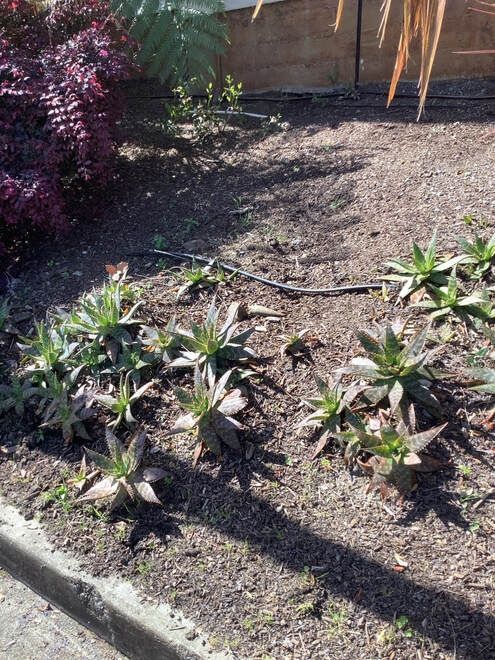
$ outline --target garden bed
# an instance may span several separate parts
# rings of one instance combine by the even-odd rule
[[[371,658],[464,658],[487,657],[495,643],[494,606],[494,506],[488,495],[494,490],[493,435],[481,426],[488,400],[463,388],[462,370],[481,345],[459,323],[451,340],[437,345],[436,365],[455,376],[435,386],[448,426],[428,452],[442,462],[442,470],[419,476],[418,488],[402,503],[365,492],[370,479],[358,471],[349,472],[335,444],[310,461],[316,440],[309,431],[298,435],[294,429],[307,411],[299,402],[315,394],[314,374],[326,376],[357,354],[354,329],[410,316],[416,329],[425,323],[425,314],[399,304],[386,292],[320,297],[293,296],[239,277],[215,292],[222,316],[230,302],[259,303],[284,314],[280,321],[255,320],[256,329],[249,343],[260,357],[259,376],[249,384],[249,405],[243,412],[242,452],[225,451],[220,463],[209,453],[192,469],[193,441],[182,436],[166,437],[179,413],[172,385],[188,386],[191,373],[159,371],[155,385],[133,411],[148,433],[147,463],[165,469],[167,478],[155,487],[164,507],[130,505],[114,513],[74,503],[75,491],[62,499],[54,491],[78,472],[82,454],[80,442],[65,445],[59,432],[39,432],[31,409],[21,421],[10,413],[1,420],[0,492],[26,515],[39,517],[55,545],[76,554],[90,573],[130,577],[150,601],[165,601],[179,608],[209,635],[211,645],[245,658]],[[129,253],[159,246],[214,255],[261,275],[307,288],[377,280],[386,259],[409,255],[411,240],[426,244],[435,228],[442,251],[454,252],[458,235],[490,234],[494,213],[493,106],[468,103],[452,108],[431,106],[426,120],[416,124],[414,105],[383,111],[381,97],[364,97],[359,102],[301,103],[261,107],[288,124],[272,131],[254,124],[228,129],[225,134],[201,144],[167,137],[161,129],[163,102],[133,100],[122,129],[127,139],[119,154],[116,181],[101,200],[84,200],[73,214],[83,219],[62,243],[38,245],[15,282],[15,309],[41,319],[46,310],[71,305],[83,292],[104,283],[104,264],[129,260],[131,278],[145,302],[138,315],[148,324],[163,328],[172,315],[183,328],[204,319],[214,293],[208,289],[177,302],[164,263],[153,257],[128,257]],[[280,354],[281,336],[308,329],[306,353],[296,358]],[[104,409],[88,424],[93,448],[104,452]],[[14,343],[7,344],[6,363],[12,368],[18,356]],[[479,83],[474,92],[492,93],[493,84]],[[24,332],[30,323],[18,322]]]

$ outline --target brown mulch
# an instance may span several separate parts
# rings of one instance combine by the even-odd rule
[[[250,405],[243,414],[245,447],[254,444],[253,457],[226,452],[220,463],[207,456],[193,471],[191,443],[182,437],[164,438],[179,409],[171,398],[172,384],[191,382],[188,375],[159,373],[158,384],[135,410],[150,434],[148,460],[165,468],[169,477],[157,488],[164,508],[130,506],[111,517],[92,507],[64,509],[43,496],[75,473],[82,455],[79,443],[65,447],[58,433],[37,433],[35,420],[28,414],[22,424],[10,414],[0,421],[0,439],[16,451],[0,458],[0,493],[30,516],[40,517],[56,545],[76,553],[92,572],[130,577],[150,600],[163,599],[180,608],[209,634],[211,643],[242,658],[489,658],[495,647],[494,596],[494,499],[480,499],[495,488],[493,435],[470,424],[482,417],[486,399],[468,394],[455,378],[437,387],[450,425],[430,452],[445,463],[444,470],[420,476],[419,487],[403,504],[366,494],[367,477],[347,470],[336,447],[328,449],[316,462],[309,459],[316,439],[309,434],[296,435],[294,428],[304,413],[299,401],[315,392],[313,374],[327,375],[357,351],[352,329],[407,313],[372,294],[312,298],[286,294],[240,278],[217,291],[216,302],[224,307],[233,300],[263,304],[286,313],[279,324],[258,319],[252,345],[260,356],[262,377],[250,384]],[[168,248],[179,249],[189,240],[198,240],[198,250],[271,278],[308,287],[376,280],[385,259],[409,253],[412,239],[425,243],[437,227],[441,249],[454,250],[457,236],[490,231],[494,218],[494,105],[466,104],[451,108],[430,106],[426,120],[415,123],[416,106],[403,100],[387,112],[378,96],[341,103],[299,103],[251,108],[281,115],[288,128],[270,133],[249,122],[203,144],[168,137],[162,132],[163,102],[133,100],[122,127],[124,137],[113,185],[96,199],[84,198],[74,209],[75,226],[71,235],[57,243],[41,243],[26,260],[14,284],[16,306],[41,318],[46,310],[70,303],[104,279],[104,264],[125,259],[129,252],[149,248],[158,234]],[[174,313],[182,326],[203,318],[214,293],[206,291],[177,304],[167,276],[154,257],[130,257],[132,279],[141,286],[146,320],[161,327]],[[458,373],[465,363],[465,354],[478,348],[458,325],[454,339],[439,350],[439,363]],[[309,328],[312,339],[309,353],[299,359],[279,355],[279,335]],[[96,448],[102,449],[104,415],[90,427]],[[15,364],[16,349],[12,344],[4,356],[6,365]],[[493,94],[493,84],[479,82],[476,92]],[[475,218],[473,228],[461,219],[468,214]],[[240,206],[250,209],[240,216],[234,212]]]

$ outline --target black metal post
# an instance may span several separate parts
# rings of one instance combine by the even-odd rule
[[[357,7],[356,39],[355,60],[354,88],[356,90],[359,88],[360,74],[361,46],[362,28],[363,0],[358,0]]]

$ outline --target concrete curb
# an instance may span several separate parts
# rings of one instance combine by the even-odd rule
[[[81,568],[75,559],[53,548],[38,522],[25,519],[11,506],[0,498],[0,566],[58,608],[107,641],[132,660],[198,660],[204,658],[225,660],[228,656],[210,651],[205,637],[195,636],[195,626],[180,613],[165,605],[153,606],[144,602],[130,583],[112,578],[94,578]]]

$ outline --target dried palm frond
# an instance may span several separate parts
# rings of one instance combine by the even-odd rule
[[[396,59],[389,89],[388,104],[393,100],[399,80],[408,63],[410,55],[410,46],[414,40],[419,39],[421,47],[421,59],[420,74],[418,83],[419,91],[419,108],[418,117],[423,113],[427,92],[443,23],[447,0],[402,0],[403,8],[402,30],[399,40]],[[381,7],[381,20],[378,35],[381,47],[385,37],[393,0],[383,0]],[[346,0],[339,0],[336,13],[335,30],[339,29]],[[253,16],[253,21],[259,13],[264,0],[257,0]]]
[[[403,0],[403,13],[402,28],[398,46],[396,59],[389,89],[388,106],[393,100],[399,80],[409,60],[411,43],[416,39],[420,39],[421,51],[421,57],[420,74],[418,82],[419,92],[419,108],[418,117],[423,113],[429,83],[443,23],[446,6],[446,0]],[[393,0],[384,0],[381,7],[382,17],[378,33],[379,41],[381,46],[385,38],[388,21]],[[338,29],[345,0],[339,0],[337,14],[336,29]]]
[[[478,0],[474,0],[478,6],[469,7],[469,10],[476,13],[485,14],[495,17],[495,2],[489,1]],[[455,51],[456,54],[481,55],[491,55],[495,54],[495,49],[487,49],[483,50]]]

